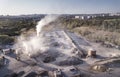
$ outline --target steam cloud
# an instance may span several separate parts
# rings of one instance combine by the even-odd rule
[[[18,39],[17,43],[15,45],[16,50],[17,48],[16,52],[17,54],[21,53],[21,52],[29,55],[36,54],[39,52],[40,52],[40,50],[44,49],[44,47],[45,37],[44,39],[41,35],[40,37],[40,32],[42,31],[42,27],[47,25],[52,22],[58,18],[58,16],[54,15],[47,15],[49,16],[45,16],[45,18],[44,18],[40,21],[38,23],[36,27],[37,35],[36,37],[36,35],[32,35],[28,37],[20,36]]]
[[[59,17],[55,15],[49,15],[47,16],[40,21],[39,21],[37,26],[36,27],[37,35],[38,37],[41,31],[43,26],[44,26],[57,19]]]

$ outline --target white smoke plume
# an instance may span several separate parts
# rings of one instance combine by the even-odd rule
[[[58,16],[56,15],[49,15],[47,16],[40,21],[38,23],[36,27],[37,35],[38,37],[42,29],[42,27],[47,25],[51,22],[52,22],[58,18]]]
[[[37,37],[36,35],[36,34],[35,34],[25,37],[21,35],[22,36],[18,37],[18,40],[16,44],[15,43],[15,47],[17,50],[16,49],[17,53],[16,51],[17,54],[23,52],[21,53],[29,54],[27,55],[31,54],[30,55],[35,54],[36,54],[42,50],[44,50],[45,45],[44,47],[45,38],[41,36],[38,35],[41,33],[42,29],[42,27],[47,25],[51,22],[52,22],[58,18],[58,16],[54,15],[49,15],[47,16],[40,21],[39,20],[37,27],[36,25]]]

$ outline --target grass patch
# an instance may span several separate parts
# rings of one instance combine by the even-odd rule
[[[0,44],[9,44],[13,42],[14,42],[14,38],[7,35],[0,35]]]

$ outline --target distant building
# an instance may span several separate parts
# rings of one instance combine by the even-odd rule
[[[92,16],[87,16],[87,20],[88,19],[92,18]]]
[[[110,16],[120,16],[120,13],[110,13]]]
[[[75,16],[75,19],[79,19],[81,17],[79,16]]]
[[[86,18],[83,16],[79,17],[83,20]]]
[[[80,19],[85,20],[83,19],[88,19],[92,18],[92,16],[88,16],[87,15],[83,16],[75,16],[75,19]]]
[[[82,16],[79,18],[83,20],[92,18],[92,16]]]

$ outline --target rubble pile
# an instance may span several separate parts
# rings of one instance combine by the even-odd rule
[[[68,57],[68,58],[62,61],[57,62],[56,64],[60,66],[68,66],[81,64],[83,63],[83,60],[80,59],[76,57]]]
[[[96,64],[98,65],[94,65],[90,67],[91,70],[99,72],[103,72],[107,71],[108,67],[104,65]]]

